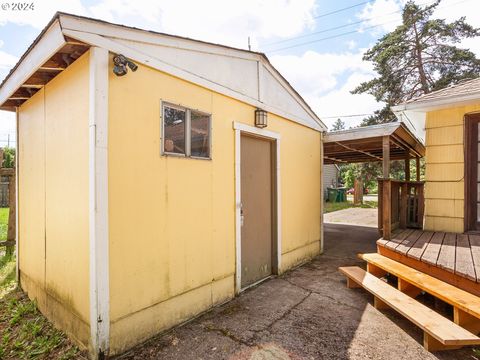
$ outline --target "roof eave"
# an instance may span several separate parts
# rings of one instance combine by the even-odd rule
[[[0,105],[3,105],[16,90],[33,74],[39,69],[44,62],[45,62],[61,48],[66,44],[66,41],[59,22],[57,14],[45,28],[20,59],[0,85]]]
[[[426,101],[422,101],[407,103],[400,104],[392,107],[392,112],[412,111],[425,112],[455,106],[467,105],[468,104],[480,101],[480,92],[477,92],[466,95],[450,97],[439,99]]]

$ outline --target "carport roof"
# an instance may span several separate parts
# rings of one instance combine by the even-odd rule
[[[332,132],[328,132],[324,138],[324,164],[331,164],[354,163],[383,161],[384,144],[388,144],[389,148],[389,156],[390,160],[399,160],[408,158],[423,157],[425,154],[425,147],[410,131],[403,122],[388,123]]]

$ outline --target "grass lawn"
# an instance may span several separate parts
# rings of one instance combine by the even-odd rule
[[[7,208],[0,208],[0,241],[8,239],[7,238],[8,221],[9,213],[9,209]]]
[[[16,287],[16,260],[14,255],[9,256],[5,255],[4,248],[0,248],[0,359],[56,359],[60,360],[73,359],[87,359],[86,355],[81,353],[77,347],[60,331],[55,328],[38,310],[35,302],[30,300],[21,290]],[[7,235],[8,219],[8,209],[0,208],[0,239],[5,240]]]
[[[352,201],[348,201],[346,202],[334,202],[336,203],[326,202],[324,204],[324,213],[328,213],[336,211],[354,207],[365,208],[377,208],[378,204],[376,201],[364,201],[362,205],[355,206]]]

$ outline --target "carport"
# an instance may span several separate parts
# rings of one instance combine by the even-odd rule
[[[397,228],[419,228],[422,224],[424,204],[424,183],[420,181],[420,158],[425,155],[425,147],[412,133],[402,121],[377,125],[356,128],[326,133],[324,140],[324,164],[337,164],[337,165],[350,163],[383,162],[383,177],[379,179],[378,193],[379,205],[379,213],[378,226],[384,238],[389,238],[391,231]],[[390,164],[391,160],[405,160],[405,181],[390,179]],[[416,159],[416,181],[410,181],[410,159]]]
[[[324,138],[324,164],[337,164],[373,162],[383,161],[383,178],[389,178],[390,172],[390,160],[401,160],[410,161],[410,159],[416,159],[417,169],[419,168],[419,159],[425,155],[425,148],[421,142],[413,135],[404,123],[400,122],[382,124],[332,132],[327,133]],[[407,171],[405,178],[410,181],[409,167],[406,167]],[[419,181],[419,171],[417,171],[417,181]]]

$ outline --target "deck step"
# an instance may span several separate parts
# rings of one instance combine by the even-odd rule
[[[469,345],[476,345],[480,344],[480,338],[407,295],[388,284],[375,276],[356,266],[350,267],[340,267],[339,269],[350,281],[350,286],[352,286],[351,281],[359,285],[375,296],[375,307],[380,308],[387,306],[395,310],[420,328],[424,331],[424,346],[429,351],[453,349]]]
[[[410,295],[419,293],[416,290],[424,291],[445,302],[453,306],[455,322],[477,335],[480,331],[480,297],[474,295],[422,272],[377,253],[370,253],[368,254],[358,254],[359,257],[367,262],[369,271],[379,273],[379,269],[389,273],[395,276],[399,279],[399,289]]]

